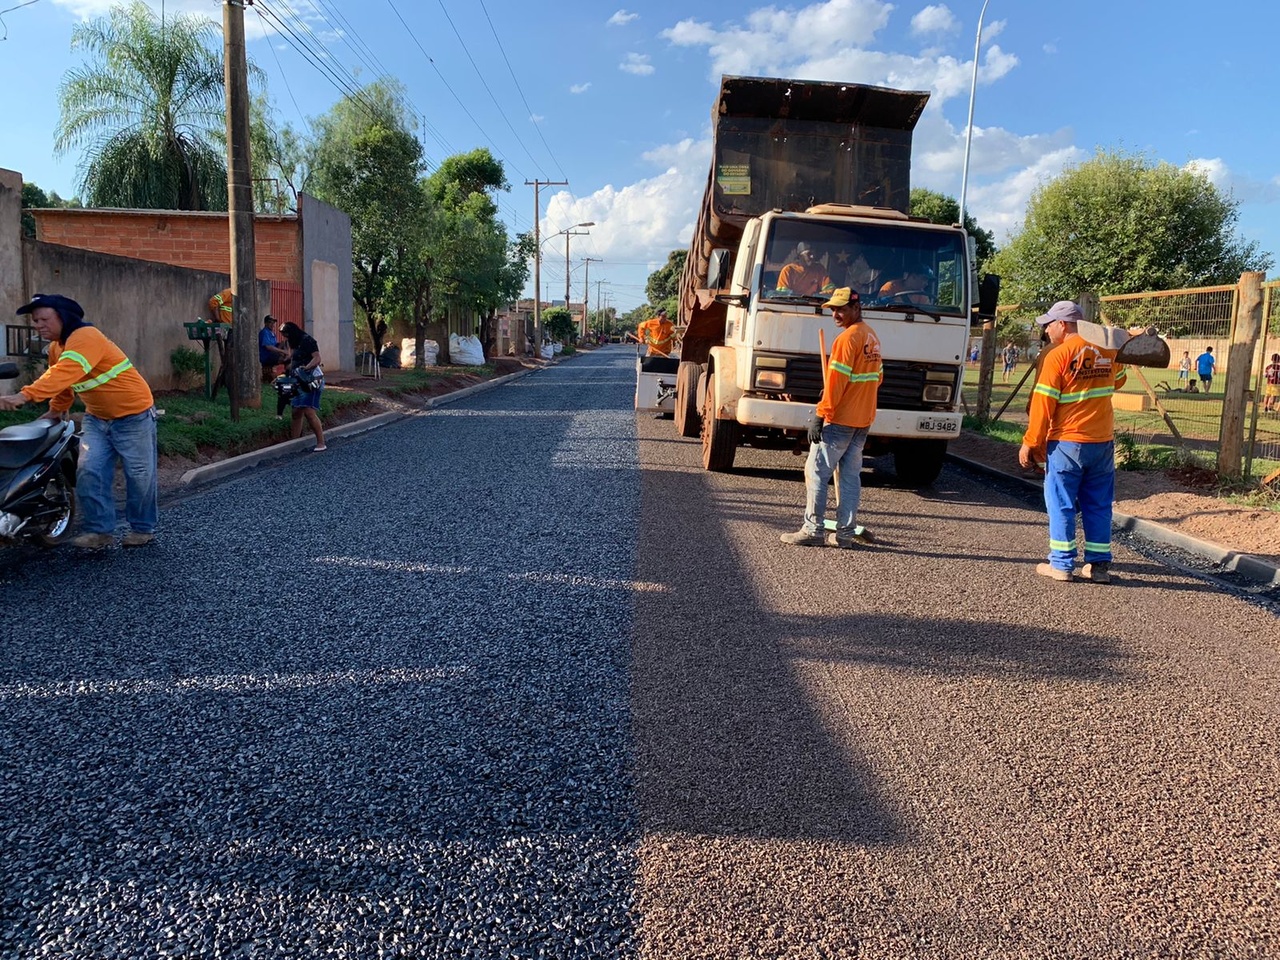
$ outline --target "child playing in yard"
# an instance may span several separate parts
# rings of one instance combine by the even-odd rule
[[[1184,351],[1183,357],[1180,361],[1179,366],[1179,387],[1185,391],[1190,379],[1190,373],[1192,366],[1192,362],[1188,351]]]
[[[1264,370],[1264,379],[1265,383],[1263,412],[1280,412],[1280,353],[1271,354],[1269,365]]]

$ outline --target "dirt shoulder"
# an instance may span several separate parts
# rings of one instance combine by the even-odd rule
[[[1274,564],[1280,564],[1280,512],[1242,504],[1220,495],[1211,472],[1180,469],[1160,471],[1117,471],[1116,508],[1118,512],[1153,521],[1192,537],[1217,544],[1225,548],[1253,555]],[[1017,461],[1018,446],[966,431],[949,445],[949,452],[1016,476],[1039,479],[1038,473],[1023,470]]]

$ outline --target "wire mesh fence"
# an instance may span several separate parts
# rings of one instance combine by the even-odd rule
[[[1169,345],[1171,360],[1166,370],[1136,368],[1115,399],[1116,433],[1129,434],[1140,443],[1177,446],[1213,466],[1221,434],[1227,366],[1235,327],[1239,296],[1236,284],[1100,297],[1101,322],[1125,327],[1154,326]],[[1245,420],[1245,476],[1265,477],[1280,468],[1280,396],[1269,398],[1266,379],[1272,355],[1280,354],[1280,281],[1263,284],[1263,323],[1258,345],[1251,355],[1251,397]],[[1013,321],[1027,326],[1034,337],[1033,321],[1046,305],[1040,304],[1001,305],[996,316],[998,325]],[[1023,405],[1017,402],[1008,408],[1014,414]]]

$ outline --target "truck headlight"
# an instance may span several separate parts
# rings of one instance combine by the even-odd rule
[[[760,370],[756,370],[755,384],[756,388],[781,390],[785,387],[786,381],[786,376],[785,371],[777,370]]]
[[[952,394],[952,387],[948,384],[934,384],[930,383],[925,385],[923,393],[924,402],[940,404],[945,404],[950,402]]]

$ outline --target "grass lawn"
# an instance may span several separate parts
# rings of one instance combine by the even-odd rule
[[[415,368],[383,370],[380,379],[372,382],[369,388],[375,390],[379,393],[390,396],[430,391],[437,385],[461,375],[469,375],[482,379],[490,379],[494,376],[495,368],[491,362],[480,366],[449,366],[420,369]]]
[[[272,387],[262,386],[262,405],[261,409],[241,408],[239,422],[231,422],[229,404],[225,391],[215,401],[204,399],[203,389],[184,393],[166,393],[156,397],[156,408],[165,412],[157,421],[158,451],[163,456],[195,457],[202,449],[221,450],[232,456],[288,437],[290,412],[286,407],[283,420],[278,420],[275,415],[277,395]],[[326,421],[340,408],[368,403],[368,394],[326,389],[321,397],[321,418]],[[0,427],[31,421],[42,409],[33,405],[18,411],[0,412]],[[83,410],[77,403],[72,412]]]

